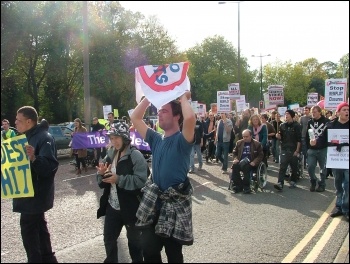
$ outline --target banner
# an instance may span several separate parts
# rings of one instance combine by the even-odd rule
[[[233,99],[240,99],[240,90],[239,83],[232,83],[228,84],[228,89],[230,98]]]
[[[245,99],[245,95],[243,95],[239,98],[241,99],[236,100],[236,112],[239,113],[243,111],[248,108],[249,108],[249,104],[247,107]]]
[[[112,105],[104,105],[103,107],[103,111],[104,119],[108,119],[108,113],[111,112],[112,112]]]
[[[32,177],[30,167],[30,162],[25,151],[25,147],[28,143],[27,139],[25,135],[21,135],[3,141],[1,145],[1,198],[15,198],[30,197],[34,197],[34,191],[32,183]]]
[[[284,86],[280,85],[270,85],[269,87],[268,85],[269,103],[269,104],[280,105],[284,105]]]
[[[190,91],[190,83],[187,74],[189,67],[189,62],[181,62],[177,63],[160,65],[148,65],[135,68],[135,79],[136,101],[139,103],[143,95],[158,109],[162,106],[179,97],[187,91]]]
[[[194,111],[195,114],[198,114],[198,101],[191,101],[190,103],[193,111]]]
[[[344,146],[342,147],[340,152],[336,150],[336,146],[330,146],[328,147],[327,148],[327,159],[326,164],[327,168],[345,169],[349,169],[349,146]],[[337,145],[335,144],[349,143],[349,130],[347,129],[328,129],[328,142]]]
[[[327,79],[325,82],[325,90],[324,107],[327,109],[336,109],[338,104],[344,101],[345,102],[346,101],[347,85],[347,79]]]
[[[198,115],[201,117],[205,117],[206,115],[206,104],[200,103],[198,103]]]
[[[72,140],[72,149],[80,149],[95,148],[104,147],[108,145],[109,143],[109,138],[107,135],[108,130],[101,130],[103,131],[84,133],[75,133]],[[143,139],[137,131],[130,131],[130,134],[131,144],[140,150],[145,151],[151,151],[150,148],[149,144],[143,140]]]
[[[230,98],[229,91],[217,91],[217,104],[218,108],[217,109],[218,113],[227,113],[231,112],[231,103]]]
[[[319,100],[318,99],[318,93],[308,93],[307,98],[307,106],[311,107],[316,105],[317,104]]]

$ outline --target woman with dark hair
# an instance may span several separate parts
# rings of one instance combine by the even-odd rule
[[[80,166],[82,162],[82,166],[84,169],[86,173],[87,171],[87,167],[85,161],[86,156],[87,158],[87,149],[85,148],[83,149],[73,149],[73,155],[74,155],[76,159],[77,173],[75,174],[79,175],[81,174],[81,170]],[[83,126],[82,121],[78,118],[77,117],[74,121],[74,127],[75,125],[74,131],[72,134],[74,141],[74,134],[79,133],[87,133],[87,129]]]

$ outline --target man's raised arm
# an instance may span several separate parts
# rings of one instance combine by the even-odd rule
[[[194,132],[196,121],[195,114],[188,100],[192,94],[188,91],[180,97],[181,107],[182,107],[183,121],[182,133],[185,138],[187,141],[192,143],[194,139]]]
[[[144,97],[137,106],[132,113],[130,117],[132,123],[137,131],[141,136],[144,140],[145,139],[147,131],[148,127],[149,128],[143,120],[143,116],[144,116],[146,110],[150,104],[150,103],[146,97]]]

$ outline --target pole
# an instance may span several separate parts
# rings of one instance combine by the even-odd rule
[[[89,56],[88,35],[88,25],[87,21],[88,17],[88,12],[87,1],[83,1],[83,32],[84,36],[83,41],[84,41],[83,46],[84,46],[83,55],[83,72],[84,78],[83,76],[84,82],[84,116],[85,126],[88,132],[89,131],[90,131],[91,120],[90,107],[90,93],[89,72]]]
[[[262,83],[262,57],[260,53],[260,73],[261,71],[260,78],[260,91],[261,99],[259,100],[263,100],[263,96],[262,87],[263,86]]]
[[[238,2],[238,81],[240,89],[241,91],[242,83],[241,85],[240,70],[241,70],[240,63],[240,2]],[[248,102],[248,88],[247,90],[247,98],[246,98]]]

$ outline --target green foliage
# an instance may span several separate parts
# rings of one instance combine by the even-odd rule
[[[76,117],[84,118],[84,68],[83,64],[84,40],[88,40],[88,46],[91,116],[103,117],[102,105],[110,105],[118,109],[121,116],[126,115],[128,110],[135,107],[135,67],[151,64],[155,65],[186,61],[190,62],[189,74],[191,85],[192,99],[206,103],[208,108],[211,103],[216,102],[216,91],[226,90],[229,83],[238,82],[238,60],[237,49],[221,36],[210,37],[183,53],[179,52],[175,41],[155,17],[146,17],[139,12],[134,13],[123,8],[118,1],[96,1],[88,2],[88,35],[84,37],[83,26],[83,1],[1,1],[1,20],[2,24],[1,37],[1,115],[14,123],[17,108],[23,105],[31,105],[38,109],[39,114],[53,123],[73,120]],[[349,54],[345,54],[338,63],[330,62],[319,63],[315,58],[307,59],[294,65],[289,62],[279,62],[263,66],[263,91],[271,84],[281,84],[285,86],[285,101],[305,103],[307,93],[313,91],[323,94],[325,78],[349,78]],[[246,58],[240,57],[241,94],[245,94],[247,100],[253,106],[257,106],[260,99],[260,71],[250,71]]]

